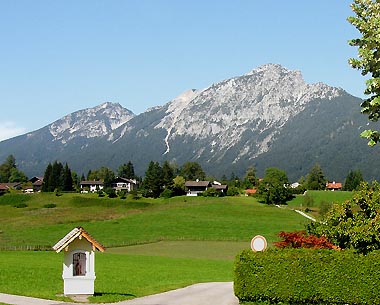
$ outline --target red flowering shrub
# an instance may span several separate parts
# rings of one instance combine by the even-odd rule
[[[324,237],[318,237],[314,235],[310,234],[309,235],[304,231],[286,232],[282,231],[277,235],[283,240],[278,242],[273,242],[277,248],[299,248],[322,249],[340,249],[331,243]]]

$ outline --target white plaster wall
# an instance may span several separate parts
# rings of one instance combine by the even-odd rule
[[[95,273],[95,253],[93,252],[92,245],[84,238],[81,240],[78,238],[69,245],[68,249],[64,251],[64,257],[63,270],[62,277],[64,281],[64,295],[77,294],[84,294],[89,295],[94,294],[94,282],[96,278]],[[78,252],[82,252],[86,254],[86,271],[85,275],[79,276],[73,276],[73,255]]]

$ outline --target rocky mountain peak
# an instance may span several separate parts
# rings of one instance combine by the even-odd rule
[[[360,115],[360,100],[339,89],[320,83],[308,84],[299,71],[293,71],[276,64],[267,64],[254,69],[243,75],[219,81],[202,90],[187,90],[166,104],[146,111],[137,116],[117,103],[107,102],[95,107],[74,112],[35,132],[0,143],[0,160],[13,153],[22,168],[29,175],[41,175],[48,162],[56,160],[69,163],[76,172],[84,172],[104,165],[115,169],[127,158],[131,160],[141,176],[150,160],[175,162],[180,165],[189,160],[199,162],[206,171],[213,175],[228,174],[232,171],[241,176],[250,165],[257,167],[259,175],[263,175],[265,168],[274,166],[286,170],[290,177],[297,179],[317,162],[330,171],[331,179],[341,179],[352,166],[365,168],[372,178],[377,176],[378,161],[372,151],[368,153],[366,142],[361,147],[358,140],[361,128],[368,122]],[[341,147],[351,147],[345,151]],[[358,160],[364,160],[359,165]]]
[[[293,75],[298,75],[302,76],[300,71],[295,71],[289,70],[283,66],[279,64],[275,64],[269,63],[270,64],[265,64],[258,67],[245,74],[246,75],[256,75],[269,76],[280,77],[289,74]]]
[[[310,84],[306,83],[301,72],[297,70],[290,70],[278,64],[266,64],[254,69],[243,76],[244,77],[252,77],[254,82],[258,83],[268,91],[272,89],[283,92],[284,97],[292,95],[296,96],[305,95],[305,100],[309,100],[321,95],[323,95],[322,98],[333,98],[341,94],[343,90],[342,89],[329,86],[322,83]]]
[[[268,151],[268,146],[287,121],[305,109],[306,105],[316,99],[331,99],[341,94],[340,90],[323,84],[307,84],[299,71],[291,71],[278,64],[268,64],[259,67],[244,75],[225,80],[214,84],[207,88],[199,91],[191,90],[185,92],[169,103],[167,109],[167,114],[155,128],[163,128],[167,130],[165,141],[166,149],[165,154],[169,152],[171,143],[179,136],[190,136],[200,140],[207,139],[212,143],[218,143],[212,151],[224,152],[235,146],[240,139],[240,135],[249,130],[262,140],[256,145],[254,157]],[[247,142],[247,146],[242,148],[242,155],[252,148],[252,144]],[[201,148],[198,154],[203,153]]]
[[[131,111],[122,107],[119,103],[105,102],[95,107],[82,110],[72,113],[56,121],[48,126],[49,130],[55,141],[60,141],[64,144],[76,137],[80,137],[91,138],[103,136],[109,133],[113,130],[121,126],[135,116]]]

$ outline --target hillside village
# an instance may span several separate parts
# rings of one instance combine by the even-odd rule
[[[27,180],[26,176],[17,170],[14,156],[9,156],[8,163],[0,165],[4,178],[7,174],[4,168],[8,168],[9,175],[8,181],[0,181],[0,194],[15,190],[28,194],[39,192],[54,192],[58,195],[64,192],[96,193],[100,196],[119,197],[124,198],[129,194],[146,197],[168,197],[184,195],[189,196],[211,196],[215,197],[240,195],[266,197],[265,194],[282,193],[267,203],[284,203],[295,194],[303,194],[307,189],[316,190],[340,191],[349,185],[350,180],[355,180],[355,186],[351,186],[351,191],[363,180],[359,172],[350,172],[345,186],[340,182],[326,180],[321,169],[318,164],[312,169],[306,178],[301,178],[298,182],[290,183],[284,171],[274,168],[269,168],[263,178],[256,177],[256,170],[252,167],[248,169],[244,179],[234,176],[230,180],[223,178],[220,183],[217,179],[208,178],[199,164],[195,162],[188,162],[177,170],[167,162],[161,165],[157,162],[151,161],[144,178],[140,178],[135,175],[132,161],[120,166],[118,170],[119,177],[115,175],[111,169],[103,167],[88,173],[86,180],[83,174],[80,180],[75,173],[71,171],[67,164],[64,166],[57,161],[47,167],[44,176],[35,176]],[[18,182],[16,177],[15,172],[21,177]]]

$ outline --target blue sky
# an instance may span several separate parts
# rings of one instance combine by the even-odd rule
[[[173,0],[72,0],[59,1],[1,0],[0,5],[0,140],[38,129],[74,111],[95,106],[107,101],[116,102],[138,114],[151,107],[164,104],[190,88],[201,89],[221,80],[240,75],[266,63],[278,63],[292,70],[300,70],[308,83],[323,82],[343,89],[356,96],[363,97],[365,82],[359,71],[353,69],[347,64],[348,58],[357,56],[357,49],[349,46],[347,40],[361,36],[345,19],[352,14],[349,0],[288,1],[274,0],[193,0],[189,1]]]

